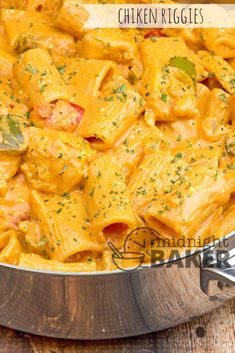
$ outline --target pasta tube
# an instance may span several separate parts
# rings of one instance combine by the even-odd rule
[[[83,27],[85,23],[88,19],[89,15],[86,10],[82,7],[82,1],[78,0],[64,0],[62,6],[56,19],[56,23],[59,28],[64,30],[69,33],[70,33],[77,38],[80,38],[83,32]]]
[[[235,204],[233,203],[225,210],[222,216],[222,219],[220,227],[220,236],[224,236],[228,234],[233,231],[234,231],[235,227]]]
[[[27,0],[27,4],[26,9],[29,10],[33,10],[45,13],[47,13],[54,16],[58,12],[61,5],[62,0]]]
[[[84,189],[88,207],[88,211],[91,218],[93,228],[96,234],[101,234],[108,237],[113,234],[120,239],[120,236],[126,231],[132,229],[135,225],[135,216],[131,208],[129,194],[122,171],[111,157],[104,156],[97,159],[89,166],[88,178],[85,185],[85,189]]]
[[[137,120],[137,122],[117,143],[110,153],[115,159],[120,167],[121,166],[126,177],[130,177],[130,174],[134,172],[136,168],[142,159],[144,155],[144,151],[148,149],[148,150],[153,152],[154,150],[159,148],[164,141],[164,137],[160,130],[155,126],[150,127],[145,123],[143,119]]]
[[[74,38],[68,34],[61,32],[53,27],[51,25],[51,19],[44,14],[34,11],[24,11],[9,9],[2,9],[2,18],[8,39],[12,49],[13,49],[20,53],[32,48],[39,47],[47,49],[52,52],[56,51],[60,51],[60,55],[75,54]]]
[[[204,66],[211,74],[215,76],[225,90],[231,94],[235,94],[235,70],[222,58],[218,56],[212,54],[206,51],[200,51],[199,50],[198,55],[201,61]]]
[[[201,125],[202,129],[206,136],[210,140],[215,141],[219,139],[228,132],[228,127],[225,126],[230,122],[232,115],[231,102],[232,104],[232,97],[227,93],[221,89],[215,88],[210,93],[207,99],[206,110],[205,108],[203,119],[202,117]]]
[[[12,53],[12,50],[10,46],[7,38],[5,29],[3,24],[1,22],[0,25],[0,49],[5,51],[9,53]]]
[[[106,60],[97,60],[93,59],[87,60],[75,58],[70,64],[65,67],[65,71],[63,77],[67,84],[68,84],[74,98],[79,105],[85,108],[89,105],[92,96],[97,96],[106,80],[111,77],[116,66],[113,62]]]
[[[129,186],[132,199],[132,205],[137,211],[140,216],[144,208],[147,204],[155,200],[158,195],[166,186],[166,190],[168,190],[169,180],[174,180],[177,176],[177,171],[179,166],[179,172],[183,173],[186,165],[184,161],[180,158],[175,157],[168,151],[164,151],[159,150],[151,154],[146,155],[139,167],[132,176],[129,181],[128,187]],[[174,163],[170,162],[174,161]]]
[[[165,194],[159,199],[151,203],[147,209],[144,217],[147,224],[158,231],[161,236],[169,238],[176,236],[192,236],[196,233],[198,225],[205,221],[213,211],[228,200],[230,196],[231,189],[223,177],[223,174],[218,169],[218,160],[216,157],[209,160],[203,160],[192,163],[188,170],[185,174],[183,178],[179,178],[173,185],[169,193]]]
[[[194,117],[198,114],[197,101],[195,95],[195,88],[192,76],[196,73],[194,64],[186,58],[188,55],[188,50],[182,39],[176,38],[159,38],[156,42],[152,42],[151,39],[147,39],[142,43],[140,47],[144,63],[144,71],[140,88],[142,94],[151,108],[154,112],[156,116],[155,120],[164,121],[171,121],[180,118],[190,118]],[[191,67],[189,71],[183,69],[187,66]],[[171,63],[172,58],[178,65]]]
[[[5,77],[12,78],[12,72],[13,64],[15,60],[15,59],[12,55],[5,51],[0,49],[0,73],[1,77]]]
[[[29,96],[32,103],[35,106],[45,105],[58,100],[66,100],[70,101],[71,97],[69,91],[63,81],[62,78],[47,51],[43,49],[31,49],[20,56],[16,62],[14,69],[14,73],[16,78],[21,85],[25,90]]]
[[[114,29],[111,28],[107,29],[96,29],[87,31],[82,39],[78,43],[77,47],[79,56],[84,57],[88,59],[111,60],[123,64],[132,64],[138,56],[138,52],[136,43],[134,39],[128,31],[124,32],[120,29]]]
[[[114,144],[120,137],[137,119],[144,109],[144,101],[140,95],[127,81],[120,77],[108,83],[100,96],[93,99],[83,115],[83,119],[78,127],[78,133],[85,138],[87,138],[94,146],[97,150],[104,150],[113,146]]]
[[[8,263],[10,264],[17,265],[20,254],[22,251],[22,247],[18,239],[17,240],[17,235],[15,231],[11,230],[8,231],[0,235],[0,262]]]
[[[183,38],[183,39],[189,48],[195,51],[196,50],[198,50],[202,48],[202,41],[199,35],[198,34],[196,29],[190,28],[182,28],[178,29],[168,28],[164,28],[163,33],[170,37],[179,37]]]
[[[59,196],[53,196],[37,192],[38,191],[33,190],[31,196],[31,203],[35,219],[39,222],[40,226],[41,232],[45,239],[44,246],[46,252],[50,259],[54,260],[63,261],[67,260],[74,255],[86,251],[92,251],[97,252],[102,251],[102,243],[99,243],[99,239],[92,234],[88,217],[82,196],[79,192],[65,193]]]
[[[159,66],[167,65],[172,57],[184,57],[188,56],[189,51],[183,39],[179,37],[161,37],[154,41],[148,38],[141,43],[140,47],[146,67],[150,64],[156,64]],[[155,60],[153,62],[153,56]]]
[[[1,153],[0,154],[0,196],[5,194],[7,190],[8,181],[15,176],[15,175],[18,171],[19,170],[21,161],[21,157],[16,155],[12,155]]]
[[[1,122],[6,119],[10,117],[14,117],[15,119],[15,116],[22,117],[27,113],[28,109],[28,108],[25,103],[24,95],[19,86],[13,81],[12,83],[11,79],[6,77],[6,81],[4,79],[0,85],[0,118]]]
[[[200,29],[196,29],[199,33],[200,38],[201,38],[204,45],[209,51],[214,53],[214,54],[226,59],[233,58],[235,57],[235,30],[231,28],[204,28]]]
[[[1,0],[1,7],[4,8],[24,9],[25,5],[26,7],[27,0]]]
[[[10,229],[17,230],[20,222],[28,219],[30,215],[29,200],[29,187],[22,173],[19,173],[13,178],[9,180],[6,192],[4,189],[4,198],[0,196],[0,231],[4,231]]]

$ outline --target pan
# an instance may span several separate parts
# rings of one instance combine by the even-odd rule
[[[0,263],[0,324],[7,327],[34,334],[60,338],[77,339],[109,339],[134,336],[144,334],[178,325],[217,308],[227,301],[235,297],[235,234],[231,233],[223,238],[223,244],[219,241],[213,243],[205,248],[180,256],[165,263],[158,263],[154,261],[148,266],[141,266],[137,268],[128,270],[118,269],[112,272],[76,273],[69,273],[32,270]],[[120,259],[117,255],[113,257],[116,262],[121,263]]]
[[[178,258],[164,263],[157,264],[153,261],[149,266],[126,270],[118,269],[112,272],[88,273],[68,273],[44,271],[38,271],[2,264],[0,266],[0,324],[11,328],[30,333],[60,338],[79,339],[108,339],[135,336],[172,327],[195,318],[218,307],[235,296],[235,234],[231,233],[224,237],[222,242],[218,241],[202,250]]]

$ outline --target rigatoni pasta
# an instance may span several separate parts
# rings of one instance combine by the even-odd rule
[[[48,49],[52,53],[59,51],[61,55],[67,55],[74,51],[75,47],[73,37],[68,34],[62,32],[51,26],[51,20],[47,15],[34,11],[26,11],[10,9],[2,9],[1,14],[7,36],[12,49],[13,49],[19,53],[31,48],[40,47]]]
[[[0,153],[0,195],[4,194],[7,190],[7,185],[9,180],[10,180],[15,176],[18,171],[20,167],[21,161],[21,156],[19,155],[10,155],[2,153]]]
[[[125,174],[127,179],[132,173],[136,165],[139,165],[144,155],[147,150],[152,150],[159,148],[164,142],[164,136],[159,129],[155,126],[148,126],[146,122],[142,119],[140,119],[128,130],[126,135],[123,135],[123,138],[119,140],[110,153],[116,160],[118,165],[120,165]]]
[[[235,78],[234,69],[222,58],[207,51],[200,51],[199,50],[198,55],[201,61],[205,68],[209,71],[211,75],[216,77],[219,82],[224,89],[231,94],[234,94],[235,90]]]
[[[209,51],[214,53],[214,54],[226,59],[233,58],[235,54],[235,42],[234,44],[235,36],[235,31],[234,29],[212,28],[204,28],[202,29],[196,29],[196,31],[200,33],[199,34],[203,44],[204,44]]]
[[[41,234],[45,234],[44,239],[45,250],[49,258],[55,260],[63,261],[67,260],[74,255],[84,252],[98,252],[102,250],[102,243],[99,243],[98,239],[91,232],[90,223],[82,195],[79,192],[65,193],[58,196],[52,196],[47,194],[43,194],[33,191],[30,199],[33,209],[33,215],[40,225],[41,230]]]
[[[51,15],[55,15],[59,10],[61,6],[62,0],[27,0],[27,5],[25,6],[27,10],[33,10],[41,12],[50,14]]]
[[[119,76],[108,83],[99,96],[94,98],[87,107],[81,122],[78,127],[78,133],[85,138],[86,138],[99,150],[105,150],[113,146],[118,139],[137,119],[140,114],[144,111],[144,100],[141,96],[138,91],[133,88],[126,80]],[[94,115],[97,118],[94,120]]]
[[[83,31],[83,27],[85,23],[88,19],[89,15],[82,5],[82,2],[79,0],[64,0],[57,17],[56,19],[56,23],[59,28],[66,31],[67,32],[78,38],[82,37]]]
[[[187,237],[191,237],[197,232],[197,222],[202,223],[202,221],[208,218],[212,212],[224,203],[228,201],[230,194],[230,190],[222,176],[218,171],[218,161],[213,158],[208,162],[208,160],[200,162],[193,162],[197,165],[192,165],[186,173],[171,185],[169,191],[151,204],[146,210],[145,219],[147,223],[159,232],[162,236],[169,237],[177,235],[182,235]]]
[[[70,89],[73,99],[81,106],[85,108],[90,104],[91,97],[97,97],[101,91],[102,85],[104,85],[108,78],[112,77],[114,73],[116,66],[114,62],[106,60],[99,60],[93,59],[87,60],[76,58],[64,66],[63,73],[63,78]]]
[[[127,31],[125,32],[120,29],[111,29],[96,29],[87,31],[82,39],[78,42],[77,47],[79,56],[84,57],[87,59],[96,59],[103,60],[101,59],[111,60],[119,63],[132,64],[137,58],[138,52],[136,43],[132,35]]]
[[[26,52],[19,57],[15,64],[14,69],[14,73],[17,80],[22,86],[26,87],[26,91],[29,96],[31,101],[34,106],[42,106],[53,102],[59,100],[70,100],[69,89],[67,88],[49,54],[46,50],[42,49],[31,49]]]
[[[22,252],[22,247],[20,242],[17,238],[17,233],[11,229],[0,235],[0,262],[3,262],[11,264],[18,264],[19,257],[21,252]]]
[[[160,38],[156,41],[147,38],[140,46],[144,62],[144,71],[141,83],[141,92],[144,97],[155,114],[155,120],[171,121],[180,118],[189,118],[195,116],[197,113],[197,104],[195,96],[195,86],[193,81],[195,68],[193,63],[191,67],[191,75],[186,73],[181,69],[178,68],[183,65],[184,58],[189,55],[188,49],[182,39],[171,37],[173,38]]]
[[[107,156],[98,158],[90,165],[87,179],[84,190],[90,216],[93,227],[93,230],[97,236],[100,234],[104,237],[112,237],[112,233],[117,237],[119,242],[123,231],[127,232],[135,228],[136,221],[134,212],[131,207],[130,197],[121,168],[117,165],[112,157]]]
[[[0,49],[0,73],[1,77],[12,77],[12,70],[13,64],[15,60],[14,56],[8,53],[3,50]]]

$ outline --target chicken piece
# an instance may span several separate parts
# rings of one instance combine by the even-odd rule
[[[93,155],[89,143],[81,137],[64,132],[46,129],[35,129],[35,133],[29,137],[29,146],[26,152],[22,169],[25,174],[28,181],[33,188],[46,192],[58,193],[60,194],[69,190],[80,183],[87,174],[88,164]]]

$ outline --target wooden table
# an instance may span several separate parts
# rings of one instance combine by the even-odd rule
[[[96,342],[80,341],[70,341],[47,338],[29,335],[4,328],[0,328],[0,353],[159,353],[235,353],[235,300],[226,304],[221,308],[211,313],[183,325],[157,333],[134,338],[120,340]]]

